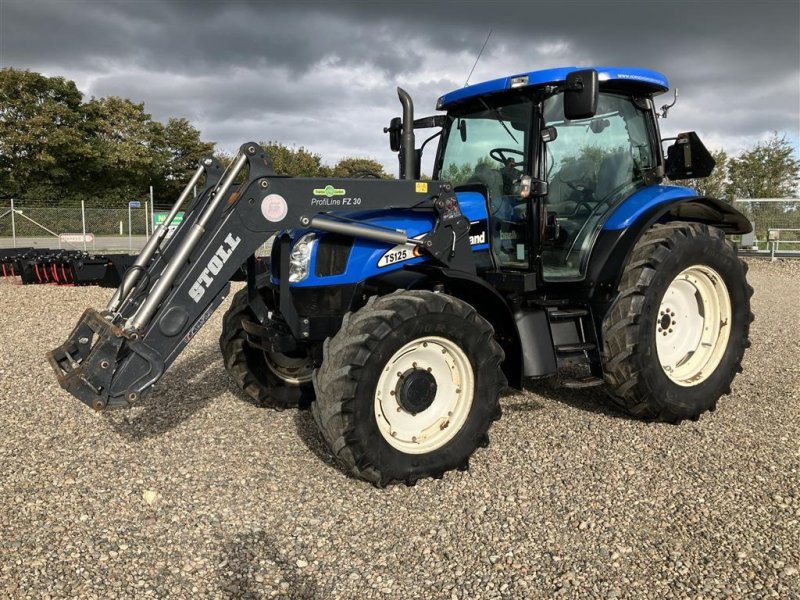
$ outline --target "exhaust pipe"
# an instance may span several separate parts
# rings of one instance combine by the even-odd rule
[[[414,115],[413,102],[410,95],[403,88],[398,87],[397,92],[403,108],[402,135],[402,143],[401,150],[403,153],[403,179],[416,179],[416,156],[414,126]]]

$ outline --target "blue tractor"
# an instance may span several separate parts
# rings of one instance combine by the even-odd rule
[[[276,176],[269,156],[256,143],[245,143],[225,170],[211,157],[203,159],[164,223],[155,232],[104,311],[87,310],[66,343],[48,355],[62,386],[95,410],[134,404],[149,391],[228,294],[231,277],[244,266],[248,285],[236,294],[225,317],[220,342],[225,366],[245,394],[272,408],[310,407],[324,440],[348,472],[379,485],[436,477],[451,469],[464,469],[500,414],[499,396],[509,387],[519,389],[530,379],[552,378],[566,388],[606,387],[610,401],[635,417],[676,423],[714,409],[740,369],[752,318],[746,267],[724,235],[750,232],[749,221],[725,202],[664,182],[708,176],[715,162],[694,132],[677,135],[664,153],[654,98],[669,89],[665,76],[649,70],[612,67],[567,67],[514,75],[458,89],[439,98],[436,116],[415,119],[411,97],[398,89],[404,112],[385,129],[400,161],[400,178],[308,179]],[[416,148],[415,131],[434,130],[426,142],[439,138],[432,180],[420,180],[421,148]],[[189,203],[182,223],[168,239],[166,229],[183,204]],[[254,253],[268,241],[269,260],[259,262]]]

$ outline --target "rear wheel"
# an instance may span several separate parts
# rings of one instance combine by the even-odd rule
[[[603,325],[605,371],[613,402],[631,414],[645,419],[677,422],[686,418],[696,418],[705,411],[715,409],[719,397],[730,392],[730,384],[741,367],[744,350],[749,346],[750,302],[752,291],[746,280],[746,268],[720,230],[703,224],[677,222],[653,227],[639,240],[623,273],[617,298],[605,318]]]
[[[488,442],[487,432],[492,422],[500,416],[499,395],[507,383],[500,367],[504,354],[494,339],[493,328],[472,307],[449,295],[423,291],[404,291],[371,299],[363,309],[346,316],[339,332],[325,343],[322,367],[315,374],[316,401],[312,404],[312,411],[325,441],[342,464],[353,474],[381,486],[400,481],[411,484],[424,477],[439,477],[448,470],[467,467],[469,458],[476,448]]]
[[[243,320],[256,320],[247,300],[247,288],[236,293],[229,309],[224,317],[220,344],[225,366],[239,387],[251,398],[262,405],[278,409],[300,407],[308,407],[313,397],[312,375],[313,371],[313,363],[306,352],[288,353],[268,352],[250,345],[242,325]]]

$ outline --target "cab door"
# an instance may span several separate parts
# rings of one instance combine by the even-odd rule
[[[553,127],[557,137],[544,144],[541,166],[548,183],[548,192],[543,203],[548,224],[542,246],[542,273],[544,281],[578,281],[584,278],[594,241],[610,211],[645,183],[646,178],[657,163],[647,103],[630,96],[612,93],[599,93],[597,113],[592,118],[572,121],[565,119],[562,94],[553,95],[544,101],[544,127]]]

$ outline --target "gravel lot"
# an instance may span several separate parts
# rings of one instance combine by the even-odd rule
[[[73,597],[491,598],[595,597],[600,598],[800,598],[800,263],[752,261],[750,279],[755,288],[753,346],[746,357],[745,370],[715,413],[679,426],[643,424],[604,406],[600,393],[557,391],[541,385],[503,400],[504,416],[491,431],[492,445],[474,455],[470,471],[447,474],[442,480],[380,490],[344,475],[332,462],[308,412],[272,412],[250,404],[233,386],[223,368],[217,345],[222,309],[218,312],[141,407],[96,415],[58,387],[43,354],[63,341],[86,306],[103,306],[110,290],[0,285],[2,355],[0,359],[0,595],[16,598]]]

